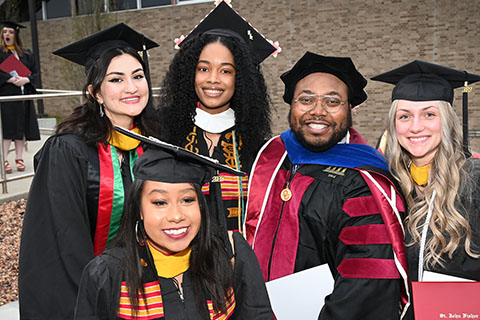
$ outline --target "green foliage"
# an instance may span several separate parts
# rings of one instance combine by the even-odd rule
[[[20,10],[22,2],[22,0],[5,0],[5,1],[0,7],[0,20],[2,20],[21,21],[21,14]]]

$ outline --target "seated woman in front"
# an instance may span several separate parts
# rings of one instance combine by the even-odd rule
[[[132,186],[123,220],[117,237],[108,250],[89,263],[83,272],[76,309],[76,319],[256,319],[273,319],[273,315],[261,272],[253,252],[240,233],[234,233],[230,239],[233,247],[227,249],[228,242],[225,221],[216,221],[210,216],[201,188],[206,181],[211,181],[215,168],[229,173],[238,174],[236,170],[214,163],[206,164],[209,160],[201,159],[198,155],[182,150],[178,153],[153,146],[149,148],[135,164],[134,171],[135,180]]]

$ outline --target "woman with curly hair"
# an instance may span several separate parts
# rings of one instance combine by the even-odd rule
[[[259,63],[276,49],[269,43],[232,9],[225,2],[221,2],[181,44],[180,50],[175,56],[169,68],[164,83],[165,90],[160,109],[161,135],[164,140],[183,147],[193,152],[210,156],[233,168],[249,172],[257,151],[271,134],[270,122],[270,101]],[[223,174],[221,183],[223,203],[229,230],[241,230],[243,205],[247,193],[248,178],[242,179]],[[229,28],[234,25],[235,29]]]
[[[73,319],[79,281],[83,267],[96,256],[100,254],[117,233],[123,213],[126,196],[133,180],[132,171],[133,163],[143,154],[143,146],[136,140],[126,138],[112,129],[114,125],[125,127],[149,135],[153,132],[147,106],[150,98],[145,63],[138,53],[145,42],[147,49],[158,45],[124,24],[118,24],[54,52],[62,57],[85,66],[86,78],[83,92],[86,102],[73,110],[72,114],[58,125],[55,134],[47,140],[42,148],[35,156],[35,175],[29,193],[22,234],[19,264],[19,297],[21,319]]]
[[[371,79],[396,84],[392,94],[393,101],[388,117],[386,155],[390,169],[402,187],[408,206],[408,215],[405,222],[406,230],[406,240],[410,280],[415,281],[439,281],[446,275],[480,281],[480,159],[472,158],[469,152],[465,152],[460,122],[451,105],[454,97],[453,88],[463,86],[465,81],[472,83],[480,80],[480,76],[417,60],[396,69],[377,76]]]

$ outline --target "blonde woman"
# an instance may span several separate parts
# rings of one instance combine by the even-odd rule
[[[409,261],[409,273],[411,281],[423,281],[428,272],[435,272],[433,279],[438,280],[440,274],[480,281],[480,160],[470,157],[470,153],[464,152],[461,124],[451,105],[453,100],[453,89],[462,86],[465,81],[472,83],[480,80],[480,76],[421,61],[415,61],[371,79],[396,84],[392,94],[393,102],[388,116],[386,156],[391,171],[402,187],[408,206],[408,215],[405,221],[407,253]]]

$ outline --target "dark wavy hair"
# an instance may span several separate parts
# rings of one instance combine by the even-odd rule
[[[235,111],[237,142],[240,137],[243,144],[240,153],[243,159],[253,159],[261,146],[271,135],[271,103],[260,67],[253,59],[250,50],[244,42],[237,38],[206,34],[199,34],[183,44],[179,52],[175,55],[164,80],[165,91],[161,101],[158,115],[160,124],[160,135],[164,140],[177,145],[184,145],[186,136],[193,129],[196,104],[198,100],[195,90],[195,71],[201,51],[207,44],[219,42],[226,46],[231,52],[234,58],[236,71],[235,86],[235,91],[229,106]]]
[[[200,185],[193,183],[199,203],[201,215],[201,224],[198,233],[191,243],[190,271],[196,304],[202,314],[209,318],[205,295],[205,288],[211,296],[214,308],[226,313],[226,294],[229,287],[233,286],[233,267],[227,253],[221,231],[217,224],[213,222],[208,212],[207,204]],[[109,247],[119,247],[124,248],[124,255],[120,264],[123,276],[116,285],[119,289],[122,280],[128,284],[128,293],[133,306],[138,306],[139,292],[143,293],[142,269],[137,241],[137,231],[141,238],[146,235],[142,220],[140,219],[141,197],[145,180],[136,179],[132,185],[123,218],[117,235]],[[119,302],[119,292],[115,292],[115,302]],[[118,305],[110,312],[116,316]],[[138,221],[138,231],[135,229]]]
[[[92,66],[88,69],[87,74],[86,82],[83,88],[83,96],[86,101],[83,105],[76,107],[71,115],[70,115],[57,125],[56,133],[72,133],[82,138],[88,144],[95,144],[101,142],[106,144],[112,129],[112,124],[106,116],[101,117],[99,113],[100,106],[94,97],[99,92],[109,66],[112,59],[123,54],[128,54],[137,59],[141,64],[145,73],[147,72],[144,62],[137,52],[132,48],[128,46],[120,46],[108,50],[98,57]],[[133,121],[136,127],[138,127],[144,135],[152,135],[154,131],[153,117],[151,117],[152,111],[148,110],[151,98],[150,96],[147,105],[139,115],[135,116]],[[88,91],[88,85],[92,85],[92,96]]]

